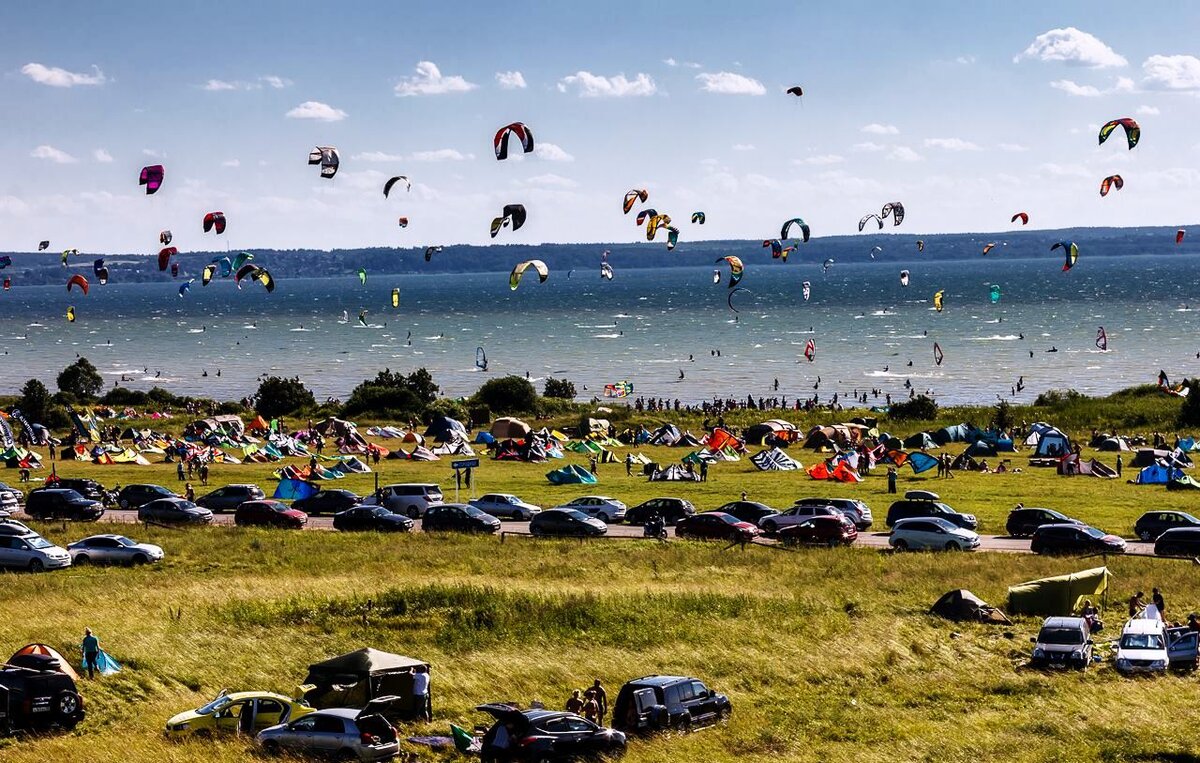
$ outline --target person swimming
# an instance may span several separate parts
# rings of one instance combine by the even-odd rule
[[[1058,351],[1056,347],[1057,346],[1053,346],[1045,352],[1052,353],[1057,353]]]

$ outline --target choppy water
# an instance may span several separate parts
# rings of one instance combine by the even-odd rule
[[[585,398],[600,393],[605,383],[629,379],[637,393],[693,401],[720,395],[770,395],[777,377],[781,396],[810,396],[819,374],[821,398],[876,387],[901,396],[906,378],[919,390],[931,389],[945,402],[990,402],[1025,377],[1025,400],[1044,389],[1070,387],[1093,394],[1154,381],[1161,367],[1174,378],[1199,372],[1200,258],[1143,256],[1131,258],[1087,258],[1070,273],[1060,273],[1057,259],[887,264],[835,264],[826,275],[812,263],[794,263],[749,267],[730,311],[725,284],[712,284],[714,266],[657,270],[618,270],[614,281],[602,283],[597,271],[554,272],[544,285],[530,277],[513,293],[504,273],[374,277],[363,288],[355,278],[281,280],[272,296],[253,285],[239,292],[229,281],[194,286],[186,299],[177,297],[178,283],[94,286],[87,298],[56,287],[24,287],[0,294],[0,390],[14,391],[30,376],[49,381],[78,354],[88,357],[110,381],[128,378],[127,386],[235,399],[253,391],[261,373],[299,375],[319,397],[347,395],[354,385],[385,367],[407,371],[424,365],[449,396],[471,394],[488,375],[569,376]],[[485,347],[490,364],[487,375],[474,368],[476,346]],[[1110,352],[1100,353],[1093,344],[1099,325],[1108,332]],[[947,291],[945,312],[934,313],[930,298],[938,288]],[[804,343],[812,337],[818,346],[814,363],[803,359]],[[1001,303],[989,304],[988,286],[1001,285]],[[935,340],[946,354],[940,368],[932,360]],[[400,309],[389,306],[393,286],[402,290]],[[911,271],[911,286],[900,287],[899,268]],[[812,282],[812,300],[802,301],[801,282]],[[77,323],[64,320],[66,305],[76,306]],[[365,307],[369,328],[358,325],[358,313]]]

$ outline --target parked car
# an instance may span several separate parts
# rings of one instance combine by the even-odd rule
[[[247,501],[262,500],[266,498],[264,491],[255,484],[231,484],[216,489],[197,499],[196,504],[215,513],[234,511],[243,503]]]
[[[469,501],[469,504],[487,513],[500,519],[506,519],[528,521],[541,511],[541,508],[523,501],[513,494],[484,494],[479,498]]]
[[[353,507],[337,513],[333,517],[333,528],[342,531],[412,532],[416,521],[406,516],[392,512],[383,507],[362,505]]]
[[[918,517],[906,519],[901,519],[892,524],[892,529],[889,539],[889,545],[898,551],[915,550],[974,550],[980,545],[979,536],[973,531],[962,528],[941,517]]]
[[[1167,645],[1166,626],[1160,619],[1133,618],[1129,620],[1124,627],[1119,641],[1114,665],[1117,671],[1126,675],[1142,673],[1161,673],[1166,671],[1169,665],[1169,657]]]
[[[80,478],[59,478],[51,482],[47,482],[46,487],[69,489],[74,490],[86,498],[107,505],[110,500],[110,493],[102,484],[92,479]]]
[[[55,728],[71,730],[86,717],[84,702],[71,676],[50,667],[44,670],[3,664],[0,668],[0,736],[20,731],[40,732]]]
[[[1126,549],[1126,542],[1117,536],[1105,533],[1097,528],[1079,524],[1054,524],[1040,526],[1033,535],[1030,545],[1031,552],[1042,554],[1077,554],[1102,553],[1123,554]]]
[[[308,518],[305,513],[274,500],[257,500],[245,502],[238,506],[235,514],[234,521],[237,526],[253,526],[298,529],[303,528],[307,523]]]
[[[602,520],[588,516],[579,511],[571,509],[552,509],[535,514],[529,525],[531,534],[539,536],[576,537],[596,537],[607,534],[607,526]]]
[[[437,531],[449,531],[494,533],[500,530],[500,520],[481,511],[473,506],[462,504],[439,504],[428,508],[425,512],[422,521],[422,530],[426,532]]]
[[[64,568],[71,565],[71,557],[68,551],[52,543],[19,522],[6,521],[0,524],[0,567],[23,569],[33,572]]]
[[[162,486],[146,484],[130,484],[122,488],[117,495],[117,504],[122,509],[136,509],[152,501],[164,498],[180,498],[177,494]]]
[[[1079,521],[1051,509],[1032,507],[1019,507],[1011,510],[1006,521],[1006,533],[1012,537],[1025,537],[1032,536],[1039,527],[1049,524],[1084,524]]]
[[[891,527],[901,519],[928,517],[941,518],[963,529],[974,530],[979,526],[974,515],[959,512],[938,500],[926,498],[935,494],[918,491],[910,491],[905,494],[905,498],[895,502],[890,506],[886,521],[886,526]]]
[[[24,493],[20,490],[10,486],[4,482],[0,482],[0,509],[14,511],[24,502]]]
[[[26,500],[25,513],[31,517],[42,520],[55,519],[65,519],[81,521],[95,521],[104,515],[104,507],[100,502],[86,498],[73,489],[39,488],[30,492]]]
[[[1200,633],[1186,626],[1180,627],[1170,627],[1166,629],[1167,634],[1169,667],[1174,670],[1195,671],[1200,663]]]
[[[335,514],[364,504],[364,500],[351,491],[342,489],[331,489],[327,490],[321,490],[309,497],[297,500],[292,503],[292,507],[312,516],[324,513],[331,513]]]
[[[811,497],[799,499],[795,502],[796,506],[808,505],[831,506],[840,511],[848,517],[859,531],[867,529],[873,524],[873,515],[870,508],[862,501],[856,499],[842,498],[826,498]]]
[[[162,548],[156,545],[136,542],[125,536],[113,534],[101,534],[87,537],[67,545],[73,564],[79,565],[91,562],[138,565],[160,561],[165,557]]]
[[[804,544],[833,546],[853,544],[857,540],[858,530],[847,515],[839,516],[813,516],[798,524],[785,527],[777,533],[778,540],[786,546]]]
[[[167,524],[211,524],[213,520],[212,512],[180,497],[170,497],[157,499],[141,505],[138,509],[138,522],[153,522]]]
[[[656,514],[661,517],[667,525],[673,525],[685,517],[690,516],[696,513],[694,506],[688,501],[677,498],[655,498],[644,502],[628,510],[623,518],[631,525],[644,525]]]
[[[733,712],[729,697],[711,690],[700,680],[688,677],[664,675],[651,675],[629,681],[620,690],[613,706],[614,727],[626,731],[658,731],[676,728],[685,730],[727,718]]]
[[[704,540],[719,540],[731,542],[750,542],[759,535],[759,530],[755,525],[738,519],[730,514],[717,511],[710,511],[683,517],[677,521],[675,527],[675,536],[683,538],[692,538]]]
[[[169,738],[180,738],[196,734],[233,733],[251,734],[279,724],[286,723],[312,713],[316,710],[300,701],[275,693],[260,691],[232,692],[223,691],[212,701],[199,708],[177,714],[166,722],[165,733]]]
[[[258,733],[256,738],[265,753],[272,754],[291,752],[306,754],[316,754],[342,760],[376,761],[393,759],[399,751],[396,729],[369,705],[364,710],[339,708],[320,710],[291,721],[272,726]]]
[[[1047,617],[1043,623],[1038,635],[1029,639],[1034,645],[1030,664],[1034,667],[1071,667],[1082,670],[1087,668],[1092,661],[1094,644],[1087,620],[1077,617]]]
[[[1161,556],[1188,556],[1193,557],[1200,556],[1200,528],[1189,528],[1181,527],[1168,530],[1158,537],[1154,545],[1154,554]]]
[[[1136,536],[1146,542],[1154,541],[1166,531],[1177,528],[1200,528],[1200,520],[1188,513],[1179,511],[1151,511],[1143,514],[1136,522],[1133,529]]]
[[[618,523],[627,518],[626,505],[622,502],[613,498],[602,496],[582,496],[553,508],[576,510],[590,517],[594,517],[605,523]]]
[[[383,487],[376,493],[364,497],[361,502],[366,505],[381,505],[396,513],[402,513],[414,519],[421,518],[430,506],[443,503],[443,493],[438,485],[422,483],[418,484],[396,484]]]
[[[759,502],[747,501],[733,501],[718,507],[715,511],[732,515],[741,521],[749,523],[761,528],[761,521],[767,517],[778,513],[777,510]]]
[[[618,756],[624,753],[627,739],[622,732],[600,726],[573,713],[541,709],[520,710],[505,704],[485,704],[475,708],[493,716],[497,720],[485,733],[482,740],[485,761],[500,728],[507,724],[513,731],[509,732],[510,743],[507,760],[536,763],[547,761],[575,760],[592,757]]]
[[[781,529],[802,523],[815,516],[825,516],[837,518],[844,516],[842,512],[833,506],[825,505],[808,504],[794,506],[775,515],[765,517],[760,524],[761,529],[769,535],[773,535]]]

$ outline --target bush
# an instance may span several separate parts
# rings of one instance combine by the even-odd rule
[[[1002,400],[994,407],[991,423],[992,428],[1002,431],[1009,431],[1013,426],[1013,420],[1011,406],[1007,401]]]
[[[1191,379],[1185,383],[1188,390],[1188,395],[1184,400],[1178,416],[1178,425],[1184,427],[1195,427],[1200,426],[1200,379]]]
[[[1049,390],[1038,395],[1034,402],[1034,406],[1045,407],[1054,407],[1086,399],[1087,396],[1073,389],[1066,390]]]
[[[60,391],[79,399],[92,399],[98,396],[104,387],[104,380],[95,367],[85,358],[81,357],[74,363],[63,370],[57,377],[57,385]]]
[[[438,417],[447,417],[465,423],[468,415],[466,408],[463,403],[457,400],[447,399],[440,399],[427,406],[425,412],[424,421],[428,424]]]
[[[46,411],[43,419],[39,422],[52,431],[58,431],[72,429],[73,425],[66,408],[60,405],[51,405]]]
[[[31,423],[44,423],[50,402],[50,393],[42,382],[36,379],[29,379],[22,388],[20,397],[17,406]]]
[[[406,419],[422,416],[425,406],[409,389],[380,386],[368,383],[364,383],[356,387],[342,409],[342,416],[352,417],[364,414],[379,418],[393,418]]]
[[[490,424],[493,418],[492,410],[485,405],[474,404],[468,408],[469,424],[471,428],[487,428]]]
[[[573,400],[576,396],[576,389],[574,384],[567,379],[556,379],[549,376],[546,380],[543,395],[549,398],[559,398]]]
[[[264,380],[260,385],[255,396],[255,411],[265,418],[270,419],[289,414],[301,409],[315,407],[316,403],[314,395],[304,385],[297,376],[289,379],[272,376]]]
[[[486,406],[494,413],[501,414],[533,412],[537,405],[538,398],[535,388],[527,379],[517,376],[507,376],[489,380],[483,384],[473,397],[473,402]]]
[[[919,395],[912,399],[901,403],[895,403],[891,405],[888,414],[890,418],[900,420],[933,420],[937,418],[938,408],[936,401],[924,395]]]

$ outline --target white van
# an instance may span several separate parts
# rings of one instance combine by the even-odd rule
[[[365,497],[361,503],[368,505],[381,505],[394,513],[404,514],[415,520],[423,516],[429,506],[443,502],[443,493],[437,484],[411,484],[397,484],[381,487],[378,492]]]
[[[1117,671],[1127,675],[1143,673],[1161,673],[1167,670],[1169,663],[1166,628],[1164,623],[1159,619],[1134,618],[1128,621],[1123,628],[1117,650],[1115,664]]]

